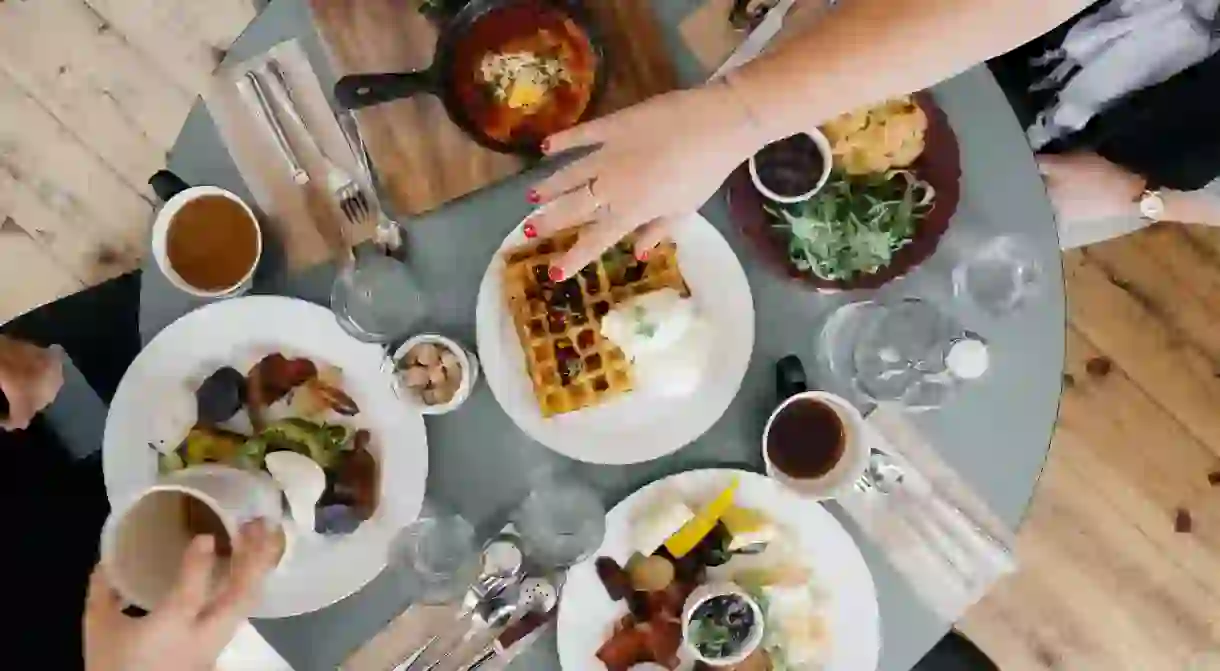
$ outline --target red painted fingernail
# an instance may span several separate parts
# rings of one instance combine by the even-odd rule
[[[543,153],[548,153],[551,146],[551,142],[549,138],[541,142],[540,148]]]
[[[529,239],[535,238],[538,235],[536,227],[532,224],[528,223],[524,225],[523,231],[525,236]]]
[[[527,201],[532,204],[537,204],[541,202],[541,197],[539,193],[534,189],[530,189],[527,195]]]
[[[647,261],[649,254],[649,250],[639,250],[636,254],[637,259],[642,262]]]
[[[548,276],[552,281],[557,282],[564,280],[564,273],[562,269],[556,266],[550,266],[548,272]]]

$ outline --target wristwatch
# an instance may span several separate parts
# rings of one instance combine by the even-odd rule
[[[1165,202],[1160,192],[1155,190],[1146,190],[1141,194],[1138,204],[1139,210],[1142,217],[1147,220],[1153,222],[1161,221],[1165,211]]]

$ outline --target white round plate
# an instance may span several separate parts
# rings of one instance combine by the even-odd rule
[[[153,445],[181,438],[194,416],[194,388],[211,373],[226,364],[244,372],[267,354],[278,352],[340,367],[344,375],[344,389],[362,410],[351,423],[372,433],[371,449],[380,466],[382,499],[376,514],[349,536],[312,539],[318,543],[292,545],[282,564],[269,579],[261,603],[252,616],[262,618],[285,617],[321,609],[359,590],[384,568],[388,546],[397,529],[418,516],[424,497],[428,457],[423,416],[409,410],[393,393],[389,373],[382,370],[383,353],[378,346],[358,342],[344,333],[329,310],[306,302],[282,297],[248,297],[208,305],[174,322],[149,343],[125,374],[111,404],[104,435],[103,456],[104,480],[113,509],[155,482],[159,471]]]
[[[769,478],[749,472],[725,469],[687,471],[650,483],[621,502],[608,513],[605,540],[593,557],[570,570],[560,599],[558,621],[558,652],[564,671],[606,671],[595,655],[627,610],[625,605],[611,601],[597,576],[594,564],[595,557],[608,556],[623,564],[631,554],[631,521],[655,502],[655,497],[677,490],[687,500],[708,501],[737,477],[740,481],[735,501],[744,507],[759,509],[779,524],[792,530],[811,563],[817,586],[827,594],[826,608],[832,651],[823,671],[873,671],[878,663],[881,645],[879,608],[872,576],[854,541],[835,518],[819,504],[804,499]]]
[[[526,434],[549,448],[576,460],[600,464],[628,464],[648,461],[670,454],[699,438],[721,417],[738,392],[752,355],[754,343],[754,308],[750,286],[738,258],[720,233],[701,215],[695,214],[673,226],[672,237],[677,244],[679,265],[699,310],[710,322],[715,338],[707,372],[697,391],[683,399],[667,399],[640,391],[631,392],[602,405],[549,418],[542,417],[527,371],[525,358],[503,296],[503,252],[528,242],[520,226],[505,239],[482,280],[477,303],[477,347],[489,386],[502,408]]]

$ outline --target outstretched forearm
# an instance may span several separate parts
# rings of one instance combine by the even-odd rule
[[[1188,192],[1167,190],[1162,192],[1165,206],[1164,220],[1182,223],[1205,225],[1220,227],[1220,197],[1214,193],[1206,190]]]
[[[771,140],[812,128],[838,114],[894,96],[923,89],[959,73],[987,59],[1002,54],[1050,30],[1088,6],[1090,0],[844,0],[803,32],[728,76],[730,86]]]

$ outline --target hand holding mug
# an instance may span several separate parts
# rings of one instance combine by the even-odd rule
[[[215,537],[206,535],[196,536],[184,553],[175,586],[161,605],[146,617],[134,618],[123,613],[124,603],[100,564],[91,577],[84,621],[85,671],[157,671],[161,669],[181,669],[185,671],[211,671],[221,653],[256,604],[265,578],[278,563],[282,547],[280,539],[261,519],[243,525],[235,542],[227,576],[217,588],[213,584],[213,573],[218,560]]]

